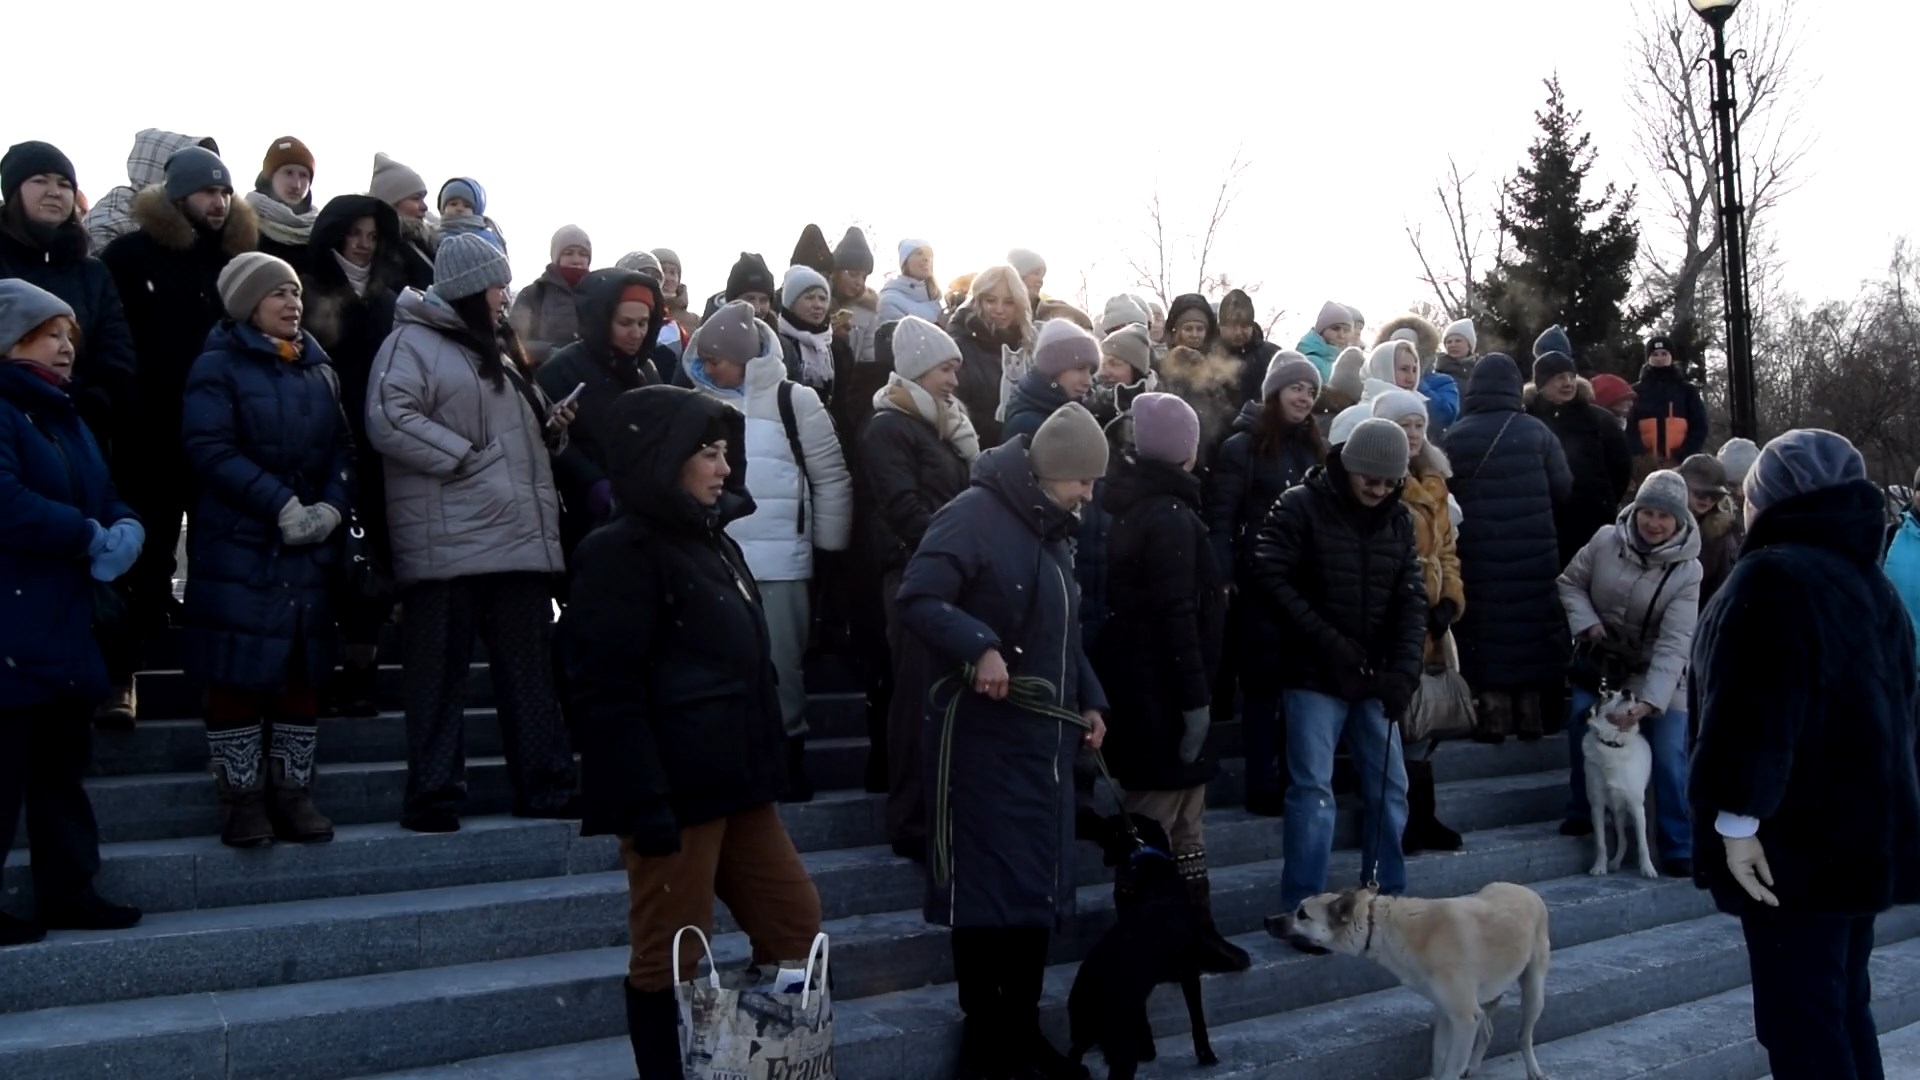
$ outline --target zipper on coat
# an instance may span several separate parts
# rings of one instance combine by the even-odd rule
[[[1071,593],[1068,589],[1068,583],[1057,559],[1050,559],[1061,588],[1064,620],[1062,640],[1060,678],[1057,704],[1065,708],[1065,686],[1068,674],[1069,647],[1073,618]],[[1056,792],[1061,781],[1059,766],[1061,743],[1065,730],[1064,725],[1056,722],[1054,726],[1056,733],[1056,744],[1052,760],[1052,771]],[[1059,801],[1056,795],[1054,802],[1056,817],[1056,836],[1064,823],[1058,820]],[[1049,908],[1055,904],[1054,894],[1050,888],[1048,896]],[[1057,872],[1054,881],[1058,882]]]

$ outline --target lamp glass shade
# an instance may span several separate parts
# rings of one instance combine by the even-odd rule
[[[1688,0],[1696,12],[1704,16],[1717,14],[1721,15],[1730,14],[1739,4],[1741,0]]]

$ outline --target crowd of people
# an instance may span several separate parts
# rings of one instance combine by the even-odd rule
[[[1041,1033],[1037,1008],[1052,928],[1073,914],[1075,839],[1098,834],[1093,751],[1109,766],[1125,809],[1160,821],[1195,904],[1210,911],[1204,811],[1219,762],[1213,724],[1238,717],[1249,813],[1283,819],[1282,910],[1327,887],[1338,792],[1363,802],[1362,858],[1385,893],[1409,888],[1406,854],[1463,845],[1437,815],[1431,740],[1408,747],[1400,729],[1429,677],[1455,671],[1472,690],[1471,737],[1492,744],[1566,730],[1574,761],[1564,833],[1591,832],[1579,752],[1586,723],[1641,729],[1653,747],[1660,869],[1703,882],[1748,922],[1762,1031],[1782,1076],[1786,961],[1760,957],[1812,949],[1766,917],[1761,891],[1835,919],[1825,957],[1862,983],[1873,910],[1916,896],[1912,628],[1881,566],[1881,495],[1844,439],[1817,431],[1707,452],[1708,412],[1666,337],[1652,336],[1638,383],[1594,370],[1559,325],[1543,329],[1527,357],[1480,353],[1475,324],[1396,317],[1369,338],[1360,311],[1328,300],[1292,350],[1268,340],[1249,295],[1110,298],[1096,314],[1046,295],[1047,261],[1028,249],[942,286],[929,241],[903,240],[879,290],[869,238],[805,227],[784,273],[743,252],[718,293],[693,303],[674,250],[632,251],[609,264],[578,225],[554,233],[539,280],[513,295],[506,237],[477,178],[439,186],[382,153],[364,193],[313,201],[314,156],[299,138],[275,139],[242,192],[214,140],[150,129],[136,136],[127,184],[87,208],[72,163],[51,143],[14,144],[0,168],[0,582],[13,601],[0,625],[0,803],[8,829],[26,806],[37,902],[34,921],[0,914],[0,945],[34,940],[47,928],[132,926],[140,914],[94,893],[98,835],[82,784],[92,734],[138,723],[131,679],[144,641],[181,627],[184,670],[205,684],[208,757],[228,845],[326,842],[334,830],[311,795],[322,715],[374,716],[380,632],[398,620],[409,773],[400,825],[422,833],[458,830],[465,807],[463,704],[476,637],[486,646],[517,815],[570,819],[619,838],[632,892],[628,1019],[642,1078],[680,1076],[668,938],[726,903],[763,962],[805,954],[822,909],[775,804],[808,799],[806,658],[845,655],[868,681],[869,790],[885,793],[892,850],[927,867],[927,919],[952,928],[966,1076],[1079,1076]],[[1813,886],[1820,787],[1858,767],[1894,828],[1865,829],[1845,910],[1829,909]],[[1858,1001],[1843,995],[1832,1036],[1861,1054]],[[1910,515],[1893,529],[1911,578],[1920,574],[1920,527]],[[1212,970],[1250,965],[1206,917]],[[1603,685],[1629,692],[1627,712],[1590,717]],[[176,602],[174,550],[186,521],[185,600]]]

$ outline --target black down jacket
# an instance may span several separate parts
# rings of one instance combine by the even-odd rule
[[[1523,384],[1516,364],[1503,354],[1489,354],[1476,364],[1465,391],[1462,418],[1449,429],[1447,451],[1456,472],[1448,485],[1463,513],[1457,546],[1468,604],[1454,630],[1464,675],[1475,690],[1533,688],[1563,678],[1570,637],[1556,591],[1561,565],[1554,510],[1569,499],[1573,482],[1561,443],[1544,423],[1523,411]]]
[[[893,407],[882,407],[875,412],[861,437],[864,474],[873,505],[874,548],[884,571],[904,567],[926,532],[934,514],[966,489],[969,482],[969,465],[949,441],[942,438],[931,422]]]
[[[972,469],[972,486],[937,513],[903,576],[897,604],[901,624],[927,646],[933,671],[944,677],[996,647],[1014,676],[1040,678],[1052,687],[1051,704],[1075,713],[1108,707],[1099,682],[1082,650],[1072,552],[1073,517],[1048,499],[1029,470],[1025,439],[983,453]],[[952,726],[948,829],[953,873],[944,884],[933,881],[925,909],[929,922],[957,927],[1052,927],[1075,910],[1073,762],[1083,738],[1080,727],[961,688]],[[923,743],[930,798],[936,798],[944,712],[930,707]]]
[[[1248,402],[1241,410],[1212,464],[1207,484],[1205,515],[1217,565],[1230,574],[1245,564],[1252,552],[1257,533],[1273,505],[1287,489],[1303,481],[1310,470],[1320,463],[1317,430],[1311,418],[1294,427],[1275,450],[1263,454],[1259,448],[1262,402]]]
[[[650,387],[622,394],[608,410],[610,464],[620,511],[577,548],[568,604],[561,625],[569,712],[581,729],[584,834],[632,834],[641,851],[672,850],[679,830],[773,802],[784,775],[784,736],[767,631],[759,595],[738,546],[723,532],[725,523],[753,512],[741,469],[735,469],[717,506],[704,508],[680,487],[681,469],[717,426],[733,446],[745,439],[745,418],[716,400],[682,388]]]
[[[1632,459],[1624,430],[1608,411],[1592,403],[1591,386],[1583,379],[1573,400],[1563,405],[1551,405],[1530,385],[1526,391],[1528,413],[1544,422],[1560,441],[1572,479],[1571,497],[1556,507],[1555,521],[1561,566],[1565,567],[1598,530],[1614,522],[1631,481]]]
[[[1274,661],[1281,687],[1344,697],[1336,671],[1349,644],[1357,648],[1374,675],[1398,673],[1416,680],[1421,671],[1429,609],[1410,516],[1397,491],[1378,507],[1364,508],[1353,496],[1337,450],[1304,483],[1283,494],[1262,528],[1246,577],[1256,602],[1266,604],[1281,632],[1283,647]]]
[[[1879,566],[1885,502],[1872,483],[1860,481],[1780,501],[1759,516],[1729,579],[1703,611],[1694,641],[1689,711],[1699,722],[1688,785],[1696,847],[1695,878],[1726,912],[1739,915],[1751,902],[1725,866],[1714,822],[1721,811],[1761,819],[1759,833],[1782,914],[1866,915],[1920,900],[1920,781],[1916,781],[1916,658],[1913,632],[1905,607]]]
[[[1177,758],[1185,711],[1208,708],[1220,665],[1225,633],[1224,573],[1216,565],[1199,512],[1202,486],[1197,476],[1171,463],[1122,457],[1107,479],[1103,502],[1109,514],[1107,596],[1110,610],[1091,657],[1113,707],[1103,756],[1125,790],[1185,790],[1208,782],[1215,773],[1215,760],[1206,754],[1190,766]]]

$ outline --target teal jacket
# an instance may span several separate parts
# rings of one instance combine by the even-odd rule
[[[1334,363],[1341,350],[1328,343],[1318,331],[1310,331],[1300,339],[1297,349],[1318,368],[1323,386],[1331,377]]]

